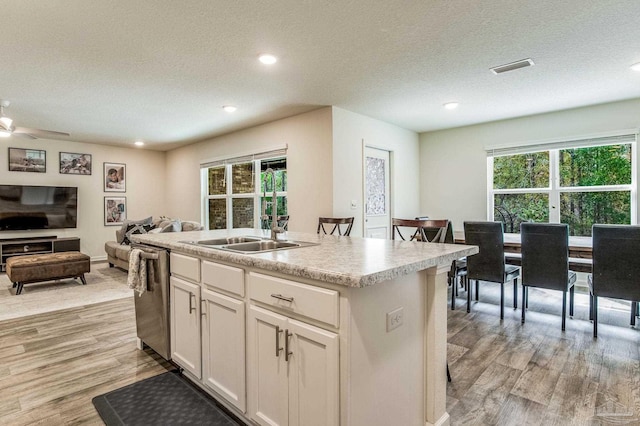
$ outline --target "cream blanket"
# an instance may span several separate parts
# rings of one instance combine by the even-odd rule
[[[147,285],[147,261],[142,256],[143,250],[132,248],[129,255],[129,260],[128,281],[127,279],[128,286],[141,296],[146,291]]]

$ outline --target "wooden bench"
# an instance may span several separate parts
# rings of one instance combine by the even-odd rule
[[[21,294],[24,284],[38,282],[68,278],[80,278],[83,285],[86,285],[84,274],[90,272],[90,257],[78,251],[71,251],[69,252],[64,252],[36,255],[28,255],[16,256],[8,258],[6,262],[6,274],[16,290],[16,295]]]

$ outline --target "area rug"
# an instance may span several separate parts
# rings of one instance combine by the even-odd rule
[[[11,319],[103,302],[120,299],[133,296],[133,291],[127,287],[127,271],[117,268],[109,268],[108,263],[91,263],[91,272],[85,275],[87,284],[83,286],[79,279],[64,279],[56,281],[29,284],[25,285],[22,294],[16,295],[11,283],[5,273],[0,273],[0,320]]]
[[[234,420],[216,405],[215,401],[202,393],[175,371],[155,376],[96,397],[92,401],[96,409],[107,426],[136,425],[195,425],[230,426],[243,425]]]

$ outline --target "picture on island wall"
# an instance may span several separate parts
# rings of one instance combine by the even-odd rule
[[[60,158],[59,165],[61,174],[70,174],[91,175],[92,171],[91,154],[70,153],[64,152],[60,152]]]
[[[121,225],[126,219],[126,197],[104,197],[105,220],[104,223],[105,226],[114,225]]]
[[[10,148],[8,157],[9,159],[9,171],[20,171],[27,172],[46,173],[46,151],[42,150],[38,150],[17,148]]]
[[[126,192],[125,175],[126,165],[121,163],[110,163],[104,162],[104,192]]]

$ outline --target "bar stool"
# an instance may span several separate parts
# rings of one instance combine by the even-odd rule
[[[289,215],[280,215],[278,216],[277,217],[277,223],[278,227],[282,228],[283,230],[288,231],[288,227]],[[261,220],[262,224],[261,228],[264,229],[270,229],[271,227],[271,217],[266,218],[268,219],[263,219]]]
[[[324,234],[334,235],[337,230],[339,236],[349,236],[354,222],[354,217],[342,218],[320,217],[319,216],[319,220],[317,230],[317,232],[319,235],[321,230]],[[324,227],[325,223],[327,225],[333,225],[333,227],[329,233]]]
[[[392,218],[392,240],[395,240],[396,234],[399,236],[401,240],[406,240],[402,232],[402,228],[414,228],[413,233],[409,238],[409,241],[418,241],[429,242],[444,243],[449,222],[448,220],[424,220],[406,219]],[[429,229],[435,233],[431,232],[429,236],[426,234],[425,229]]]
[[[467,279],[467,267],[466,258],[454,260],[448,273],[448,283],[452,290],[451,310],[455,310],[455,297],[458,293],[457,283],[459,282],[461,287],[467,289],[468,284]],[[443,243],[450,244],[455,244],[454,235],[451,221],[448,222]],[[433,240],[436,236],[440,228],[435,228],[425,227],[424,230],[428,240]]]

